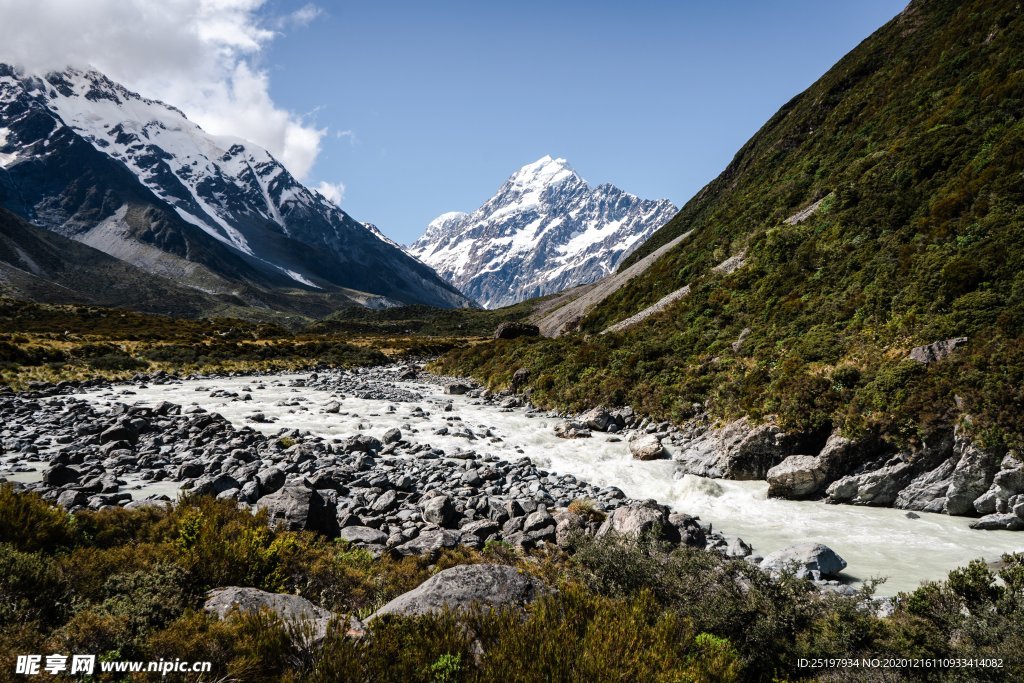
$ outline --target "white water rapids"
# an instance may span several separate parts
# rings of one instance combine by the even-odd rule
[[[639,462],[630,458],[625,441],[610,442],[610,435],[595,433],[594,438],[567,440],[555,437],[552,428],[558,418],[528,417],[522,408],[508,412],[465,396],[447,396],[438,385],[412,381],[395,384],[423,395],[422,402],[401,403],[345,397],[321,389],[289,387],[289,382],[303,375],[193,380],[144,388],[127,385],[76,396],[102,405],[115,401],[155,405],[163,400],[220,413],[238,427],[247,425],[273,435],[283,428],[305,430],[330,438],[362,433],[379,437],[389,428],[398,427],[407,441],[428,444],[452,452],[461,448],[512,460],[527,455],[541,467],[560,474],[568,474],[600,486],[616,485],[632,498],[652,498],[713,524],[715,529],[745,539],[760,556],[796,543],[811,541],[828,544],[849,563],[845,576],[857,580],[886,577],[878,593],[885,596],[916,587],[923,580],[941,579],[951,569],[977,558],[996,561],[1003,553],[1024,550],[1024,532],[970,530],[968,518],[924,513],[912,520],[902,510],[767,499],[767,483],[713,480],[690,476],[674,480],[674,461]],[[463,425],[479,435],[488,428],[501,442],[482,436],[473,441],[449,435],[437,435],[432,432],[445,425],[453,430]],[[136,499],[152,493],[174,493],[174,482],[158,482],[135,491]],[[215,390],[252,394],[251,402],[209,396]],[[248,422],[245,417],[257,412],[278,420],[270,424]],[[342,403],[338,414],[324,413],[323,406],[334,399]],[[411,416],[416,405],[424,409],[426,417]],[[454,403],[452,412],[441,411],[446,403]]]

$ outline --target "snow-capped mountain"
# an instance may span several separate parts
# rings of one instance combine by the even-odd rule
[[[595,281],[613,271],[619,262],[678,211],[668,200],[644,200],[606,183],[592,188],[563,160],[546,156],[514,173],[490,200],[472,213],[448,212],[433,220],[419,239],[408,250],[475,301],[488,308],[496,308]]]
[[[172,106],[141,97],[95,71],[69,70],[37,78],[0,64],[0,204],[36,224],[85,243],[149,271],[210,292],[238,296],[256,305],[273,305],[286,289],[301,308],[309,302],[420,303],[446,307],[469,305],[468,299],[377,231],[353,219],[320,194],[304,186],[264,149],[241,139],[209,135]]]

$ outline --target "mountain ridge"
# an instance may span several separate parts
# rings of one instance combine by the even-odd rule
[[[237,138],[208,135],[171,105],[146,99],[96,72],[74,69],[37,76],[23,74],[5,64],[0,67],[0,204],[37,224],[164,275],[181,277],[184,272],[203,271],[198,280],[186,279],[185,283],[226,293],[244,290],[256,305],[275,289],[293,289],[342,305],[374,300],[461,307],[471,303],[429,269],[298,181],[265,150]]]

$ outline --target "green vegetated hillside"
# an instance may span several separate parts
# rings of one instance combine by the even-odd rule
[[[833,425],[852,433],[875,427],[900,441],[917,439],[968,414],[981,436],[1021,445],[1024,420],[1024,119],[1024,12],[1016,0],[914,0],[907,9],[857,47],[809,89],[789,102],[740,150],[724,172],[697,195],[622,268],[687,231],[694,233],[646,272],[594,309],[581,323],[582,332],[554,340],[516,340],[453,353],[441,363],[445,369],[468,371],[501,386],[519,366],[531,369],[535,402],[577,408],[596,403],[630,403],[654,415],[682,419],[704,401],[716,417],[774,415],[784,427],[803,429]],[[689,295],[657,315],[619,334],[596,334],[685,285],[692,286]],[[943,362],[925,365],[906,359],[911,347],[957,336],[969,336],[969,343]],[[711,269],[727,258],[745,252],[745,265],[728,275]],[[819,200],[818,209],[800,223],[786,220]]]

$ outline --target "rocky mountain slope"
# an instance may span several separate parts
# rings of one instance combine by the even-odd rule
[[[241,297],[253,306],[316,312],[332,310],[341,304],[419,303],[447,307],[467,305],[469,301],[425,266],[303,185],[266,151],[241,139],[209,135],[169,105],[140,97],[95,71],[69,70],[36,78],[0,64],[0,205],[40,226],[89,245],[151,273],[172,278],[195,289]]]
[[[444,362],[448,371],[471,372],[496,386],[506,384],[519,368],[528,372],[534,401],[568,408],[630,404],[642,412],[684,425],[695,441],[678,454],[688,471],[760,479],[786,458],[788,471],[776,471],[779,495],[827,496],[831,501],[1010,517],[985,522],[1005,529],[1024,523],[1018,452],[1024,444],[1024,196],[1024,63],[1017,48],[1024,40],[1024,14],[1014,1],[914,0],[902,13],[857,47],[811,87],[785,105],[738,153],[722,174],[688,202],[675,218],[620,264],[620,274],[654,256],[643,272],[564,316],[572,332],[554,340],[507,342],[455,353]],[[830,434],[857,443],[835,458],[824,443]],[[784,445],[781,435],[802,435],[797,451]],[[619,325],[649,310],[636,324]],[[718,460],[732,452],[740,462]]]
[[[149,273],[91,247],[30,224],[4,209],[0,209],[0,295],[28,301],[63,304],[84,304],[104,306],[123,306],[146,312],[155,312],[193,318],[206,313],[228,314],[245,309],[243,302],[228,296],[218,297],[183,286],[170,279]]]
[[[592,188],[563,160],[546,156],[514,173],[492,198],[472,213],[445,213],[434,220],[409,250],[467,295],[489,309],[506,306],[531,298],[556,293],[577,285],[590,283],[614,271],[618,263],[678,211],[668,200],[643,200],[606,183]]]

